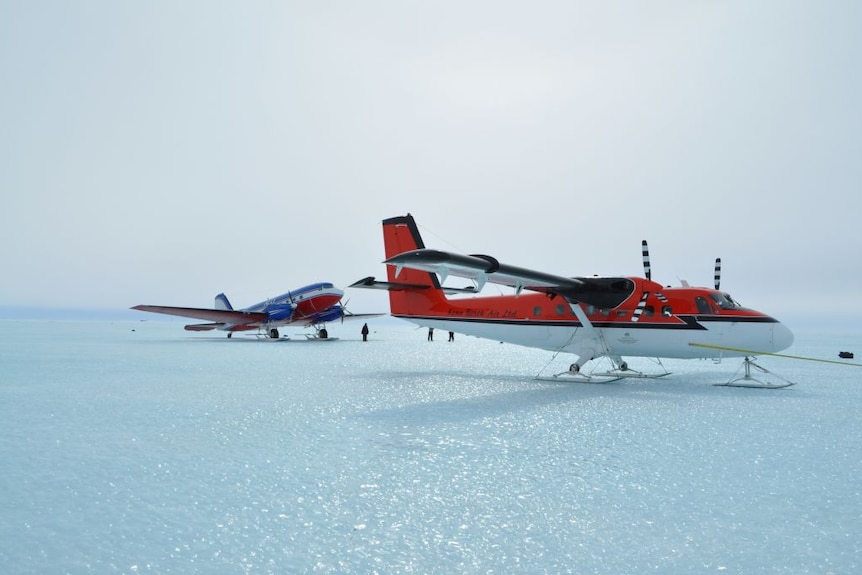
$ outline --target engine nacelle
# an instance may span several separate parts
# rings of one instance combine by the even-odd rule
[[[316,317],[316,323],[324,323],[338,320],[343,317],[343,307],[337,305],[327,310],[322,314]]]
[[[266,309],[269,316],[268,321],[281,321],[288,320],[292,317],[294,308],[291,304],[275,304]]]

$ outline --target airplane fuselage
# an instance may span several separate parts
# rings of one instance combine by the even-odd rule
[[[787,327],[766,314],[739,306],[724,292],[707,288],[687,287],[667,287],[643,278],[630,277],[635,287],[630,297],[614,309],[600,309],[589,305],[568,303],[564,298],[537,293],[463,298],[428,298],[425,303],[410,307],[427,310],[421,314],[392,314],[419,325],[536,348],[573,353],[579,356],[596,356],[600,355],[690,358],[745,356],[745,353],[707,348],[701,346],[731,347],[770,353],[781,351],[792,344],[793,336]],[[410,293],[409,298],[427,298],[423,292]],[[579,312],[586,318],[586,323],[578,317]]]
[[[239,328],[245,330],[300,322],[335,307],[343,297],[343,291],[326,282],[321,282],[305,286],[251,306],[242,310],[249,312],[261,312],[270,314],[270,318],[256,325],[242,326],[233,326],[233,330]]]

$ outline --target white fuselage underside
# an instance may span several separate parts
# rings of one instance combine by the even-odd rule
[[[575,325],[550,325],[541,322],[531,326],[528,322],[513,323],[453,320],[421,317],[402,317],[421,326],[540,349],[570,353],[580,356],[587,354],[593,356],[607,355],[637,357],[657,357],[687,359],[698,358],[743,357],[753,352],[774,353],[790,346],[793,340],[791,331],[779,322],[740,322],[703,320],[699,323],[706,329],[688,329],[677,327],[654,327],[621,325],[608,327],[598,327]],[[695,346],[689,344],[695,344],[738,349],[747,351],[736,351]]]

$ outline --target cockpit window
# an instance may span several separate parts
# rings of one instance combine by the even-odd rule
[[[713,300],[720,309],[738,309],[743,307],[731,298],[729,294],[723,293],[716,293],[714,294],[710,294],[711,299]]]
[[[699,296],[698,295],[695,299],[696,306],[699,314],[705,314],[714,313],[708,302],[706,298]]]

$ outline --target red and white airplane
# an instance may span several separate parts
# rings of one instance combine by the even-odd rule
[[[184,330],[195,331],[221,330],[228,332],[229,338],[234,332],[256,330],[273,339],[280,338],[277,327],[294,324],[300,324],[315,328],[317,336],[325,340],[328,336],[324,323],[348,318],[369,317],[382,314],[351,314],[340,303],[344,293],[341,289],[335,288],[332,283],[322,282],[306,286],[243,309],[234,310],[224,293],[216,295],[214,309],[147,305],[138,305],[131,308],[142,311],[207,320],[212,323],[186,325]]]
[[[629,369],[623,357],[678,358],[706,358],[745,357],[746,380],[750,380],[751,355],[779,352],[793,344],[793,334],[786,326],[767,314],[743,307],[719,288],[720,258],[715,261],[715,289],[686,285],[669,288],[651,280],[647,244],[643,241],[642,252],[646,277],[566,277],[500,263],[497,259],[486,255],[465,255],[426,248],[411,214],[382,221],[388,282],[376,281],[372,275],[348,287],[389,290],[391,315],[423,326],[531,347],[574,354],[578,358],[564,374],[582,381],[594,378],[580,370],[590,360],[602,357],[611,358],[613,369],[597,376],[608,378],[645,376]],[[512,287],[515,294],[450,298],[446,295],[478,293],[487,282]],[[477,284],[464,288],[450,288],[442,285],[449,276],[468,278]],[[758,382],[741,386],[760,386]]]

